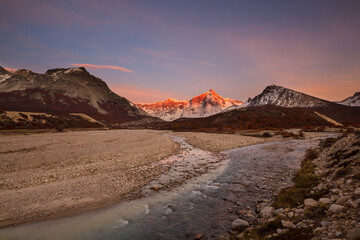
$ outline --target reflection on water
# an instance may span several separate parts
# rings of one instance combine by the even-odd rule
[[[173,165],[169,172],[144,188],[143,192],[146,197],[128,202],[124,202],[108,208],[71,217],[1,229],[0,234],[0,239],[117,239],[185,239],[200,232],[207,238],[217,239],[219,235],[224,234],[230,229],[231,221],[237,217],[237,210],[246,209],[255,212],[257,199],[270,199],[281,184],[285,186],[291,172],[298,167],[307,148],[317,144],[317,140],[295,140],[283,142],[275,142],[229,150],[222,153],[226,160],[220,161],[221,156],[217,156],[192,147],[177,138],[185,150],[176,160],[172,159]],[[156,192],[149,190],[152,185],[163,186],[174,180],[181,181],[188,172],[198,170],[205,167],[215,169],[210,172],[189,180],[170,191],[162,191]]]

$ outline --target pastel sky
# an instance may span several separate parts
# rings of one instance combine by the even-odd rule
[[[30,0],[0,0],[0,66],[16,69],[25,68],[37,72],[44,72],[49,68],[85,66],[89,72],[103,79],[112,90],[134,102],[153,102],[169,98],[186,99],[204,92],[211,88],[223,96],[245,101],[249,97],[253,97],[262,91],[267,85],[276,84],[329,100],[341,100],[360,90],[360,0],[350,0],[303,0],[299,1],[285,0],[244,1],[236,0],[163,0],[124,1],[114,0]]]

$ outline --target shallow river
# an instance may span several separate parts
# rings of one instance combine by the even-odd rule
[[[257,202],[265,203],[270,200],[279,188],[286,186],[293,175],[294,170],[298,168],[307,148],[317,145],[319,140],[295,140],[276,142],[250,146],[225,151],[219,154],[212,154],[193,147],[186,143],[182,138],[172,138],[182,144],[183,152],[179,155],[171,157],[164,162],[172,163],[171,169],[157,180],[142,188],[143,198],[122,203],[100,210],[64,218],[0,229],[0,239],[107,239],[181,239],[192,238],[198,233],[204,234],[205,239],[216,239],[230,230],[231,221],[238,217],[239,211],[245,210],[255,215]],[[161,190],[161,186],[166,186],[170,182],[176,182],[181,185],[170,190]],[[151,190],[151,186],[160,186],[160,192]],[[191,175],[191,179],[186,178]]]

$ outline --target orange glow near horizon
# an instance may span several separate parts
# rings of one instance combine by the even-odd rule
[[[84,64],[86,63],[71,63],[72,66],[81,67],[83,67],[91,69],[113,69],[122,71],[132,73],[134,73],[134,71],[124,68],[116,66],[104,65]]]
[[[18,69],[8,68],[4,67],[5,70],[10,71],[16,71]]]
[[[183,96],[170,92],[161,91],[154,89],[139,87],[128,85],[109,85],[109,88],[117,94],[126,98],[132,102],[137,103],[153,103],[157,102],[162,101],[171,97],[178,97],[182,99],[186,99],[190,97],[186,96]]]

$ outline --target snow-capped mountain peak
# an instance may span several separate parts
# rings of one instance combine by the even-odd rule
[[[137,104],[138,106],[142,108],[151,115],[161,118],[165,120],[170,121],[174,120],[178,118],[194,118],[205,117],[213,115],[221,112],[231,106],[237,105],[242,105],[243,102],[227,98],[223,98],[221,95],[217,94],[214,90],[210,89],[210,90],[204,93],[190,99],[181,101],[177,100],[171,98],[161,102]]]
[[[340,104],[350,106],[360,106],[360,92],[356,92],[353,96],[347,98],[342,101],[338,102]]]
[[[334,103],[321,99],[299,92],[280,86],[275,85],[271,85],[266,87],[262,93],[251,99],[247,106],[250,107],[268,105],[273,105],[285,107],[324,107],[333,105]]]

